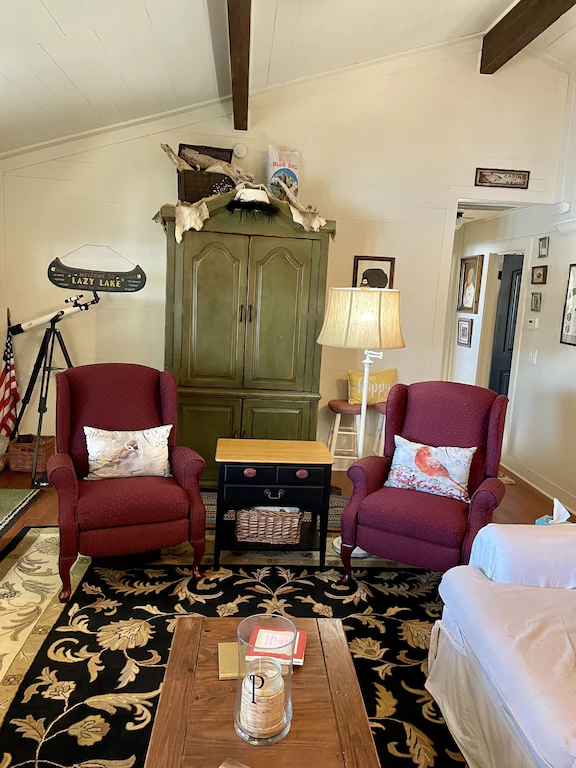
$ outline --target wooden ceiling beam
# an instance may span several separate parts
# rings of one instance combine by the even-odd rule
[[[576,4],[576,0],[521,0],[484,36],[480,70],[480,74],[493,74]]]
[[[249,73],[250,55],[250,34],[251,0],[227,0],[232,92],[234,119],[234,129],[239,130],[248,130],[248,125]]]

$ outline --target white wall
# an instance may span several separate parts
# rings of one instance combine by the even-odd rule
[[[556,231],[554,223],[573,217],[575,213],[559,214],[558,204],[530,208],[508,215],[467,225],[463,229],[463,254],[516,252],[521,251],[525,253],[521,300],[513,364],[516,385],[509,394],[512,401],[508,417],[508,427],[503,464],[548,494],[557,496],[572,509],[576,509],[576,476],[574,472],[574,434],[576,427],[576,348],[559,343],[560,331],[570,262],[576,264],[576,234],[565,236]],[[548,264],[547,285],[530,285],[531,266]],[[550,236],[549,258],[538,259],[538,236]],[[530,312],[530,295],[532,291],[542,292],[542,308],[540,313]],[[539,327],[536,331],[527,327],[528,317],[539,318]],[[529,349],[537,349],[537,364],[533,365],[528,362]]]
[[[131,361],[162,367],[165,249],[164,233],[150,219],[163,203],[176,200],[176,172],[158,146],[162,140],[176,147],[180,141],[231,146],[240,140],[250,149],[244,163],[262,177],[268,143],[302,151],[301,200],[315,203],[326,217],[337,220],[337,237],[331,248],[328,279],[330,285],[350,285],[354,254],[395,256],[395,288],[402,290],[402,324],[407,349],[386,353],[378,368],[398,367],[400,380],[406,383],[440,377],[452,252],[453,226],[458,198],[475,196],[474,171],[477,166],[529,169],[532,173],[530,191],[501,194],[498,198],[540,203],[554,200],[559,165],[568,76],[524,54],[493,77],[478,75],[479,39],[397,58],[259,93],[251,99],[250,132],[240,136],[232,130],[228,101],[150,122],[105,132],[1,160],[4,232],[0,237],[0,323],[8,303],[15,323],[61,305],[66,293],[48,283],[45,270],[50,261],[85,243],[107,244],[147,270],[147,288],[135,295],[103,295],[99,307],[61,324],[76,365],[96,361]],[[343,385],[348,367],[360,367],[358,354],[325,348],[321,376],[323,401],[346,394]],[[21,388],[25,386],[41,336],[39,331],[14,340]],[[320,436],[325,437],[329,414],[324,407],[320,420]],[[53,407],[46,421],[46,432],[53,430]],[[28,418],[25,427],[31,430],[34,419]]]

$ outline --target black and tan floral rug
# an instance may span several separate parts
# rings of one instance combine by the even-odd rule
[[[22,540],[8,556],[12,561],[7,579],[1,579],[3,562],[0,566],[0,657],[9,624],[12,635],[29,634],[0,680],[0,768],[137,768],[143,765],[175,625],[179,615],[244,616],[260,612],[276,612],[293,617],[335,617],[343,621],[382,765],[425,768],[462,765],[463,761],[431,696],[424,690],[430,630],[441,609],[437,591],[439,574],[406,568],[366,568],[357,570],[353,588],[340,586],[338,570],[286,565],[226,565],[193,584],[188,558],[170,551],[154,562],[99,562],[79,561],[75,577],[79,583],[69,605],[61,612],[53,596],[45,607],[36,600],[37,620],[31,623],[29,614],[12,613],[10,622],[2,620],[21,599],[23,590],[34,584],[31,594],[49,593],[56,563],[57,537],[38,534],[27,550]],[[19,566],[24,575],[19,583],[14,575]]]

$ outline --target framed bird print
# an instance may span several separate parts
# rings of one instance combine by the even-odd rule
[[[483,260],[483,255],[461,258],[457,310],[476,314],[478,310],[481,283]]]
[[[471,347],[472,335],[472,329],[473,319],[458,318],[457,342],[458,346]]]
[[[569,272],[566,296],[563,314],[560,343],[576,346],[576,264],[571,264],[569,268]]]

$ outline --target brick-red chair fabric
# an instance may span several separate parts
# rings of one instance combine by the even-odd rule
[[[384,456],[371,456],[355,462],[347,472],[355,489],[342,517],[342,558],[347,578],[351,574],[350,557],[353,547],[359,546],[371,554],[414,566],[444,571],[456,565],[468,563],[472,543],[478,531],[492,520],[493,513],[503,498],[505,490],[503,483],[497,479],[508,398],[484,388],[448,382],[425,382],[411,385],[396,384],[388,396]],[[477,447],[470,472],[469,487],[471,502],[467,503],[418,491],[383,487],[388,474],[395,448],[394,435],[399,435],[411,441],[433,446]]]
[[[104,557],[150,551],[178,544],[188,539],[194,547],[194,568],[197,573],[205,548],[205,510],[200,493],[199,478],[205,468],[205,461],[191,449],[175,445],[177,428],[177,386],[173,374],[139,365],[114,363],[82,366],[57,374],[56,413],[57,453],[49,459],[47,469],[50,482],[57,489],[59,500],[60,570],[63,586],[60,598],[64,603],[70,597],[70,569],[79,553],[93,557]],[[165,424],[173,424],[169,439],[170,458],[172,477],[143,477],[88,481],[83,480],[89,470],[84,425],[110,430],[141,430]]]

